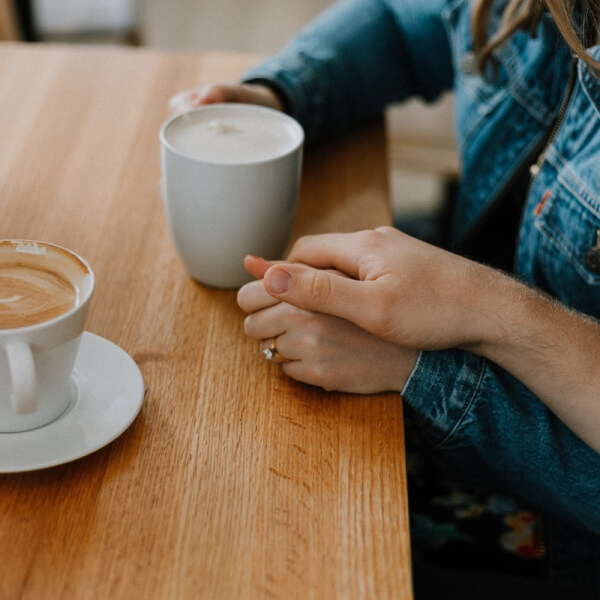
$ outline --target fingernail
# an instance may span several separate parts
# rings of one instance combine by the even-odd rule
[[[262,258],[262,257],[250,254],[247,254],[246,257],[251,259],[258,260],[265,262],[266,262],[266,259]]]
[[[266,275],[265,281],[267,288],[267,290],[276,294],[280,294],[284,293],[288,290],[291,274],[283,269],[278,268],[269,270]]]

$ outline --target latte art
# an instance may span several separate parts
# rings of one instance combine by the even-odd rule
[[[32,266],[16,265],[0,265],[0,329],[9,329],[23,327],[47,321],[67,312],[78,304],[78,291],[71,283],[58,274]]]

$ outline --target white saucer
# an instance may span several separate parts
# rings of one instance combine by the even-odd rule
[[[110,443],[126,430],[140,411],[144,394],[143,378],[136,363],[123,349],[104,338],[84,331],[74,373],[74,382],[76,390],[72,404],[63,415],[48,425],[30,431],[14,433],[0,433],[0,473],[29,471],[59,465],[85,456]]]

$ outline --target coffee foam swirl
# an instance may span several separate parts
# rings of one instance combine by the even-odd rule
[[[8,329],[28,326],[55,318],[75,307],[79,301],[77,289],[68,281],[58,274],[53,272],[27,265],[0,265],[0,329]]]

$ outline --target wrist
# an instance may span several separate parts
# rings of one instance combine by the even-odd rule
[[[242,84],[250,86],[261,91],[267,99],[272,108],[290,114],[291,112],[290,108],[291,104],[287,96],[277,84],[270,80],[257,78],[244,81]]]
[[[515,374],[520,372],[524,365],[539,359],[541,349],[553,345],[556,352],[560,353],[560,344],[552,333],[556,326],[555,318],[558,311],[563,312],[553,299],[500,271],[481,265],[480,294],[474,294],[473,320],[475,332],[468,343],[461,348],[485,357]]]
[[[465,321],[465,342],[458,347],[480,356],[485,356],[489,358],[494,355],[497,348],[506,344],[512,337],[513,323],[517,310],[521,309],[524,301],[530,292],[525,286],[506,274],[490,267],[476,263],[472,263],[469,283],[466,287],[465,296],[466,300]]]

